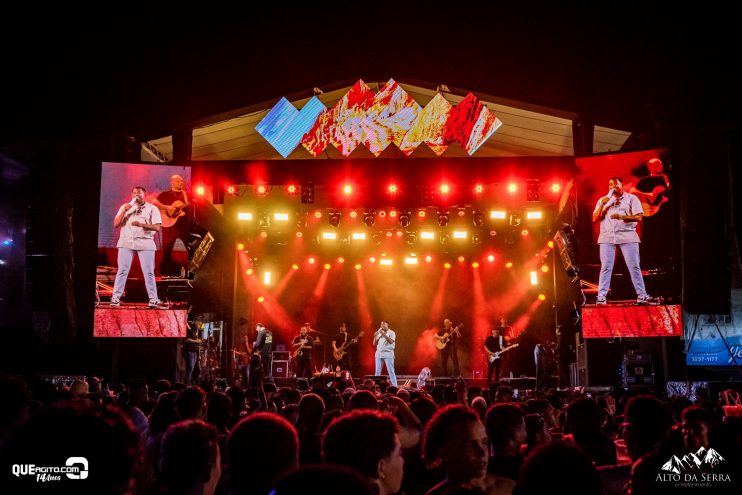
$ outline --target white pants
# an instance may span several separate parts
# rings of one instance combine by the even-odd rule
[[[119,300],[124,290],[135,252],[138,256],[143,274],[146,288],[150,301],[158,300],[157,290],[154,272],[155,258],[155,250],[134,250],[126,248],[118,248],[118,270],[115,279],[112,300]]]
[[[393,386],[397,386],[397,380],[394,367],[394,357],[383,358],[379,357],[375,357],[375,375],[380,375],[382,370],[382,364],[385,364],[389,375],[390,382]]]

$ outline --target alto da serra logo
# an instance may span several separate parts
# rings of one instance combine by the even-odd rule
[[[690,470],[702,470],[706,468],[714,468],[725,460],[720,454],[713,449],[706,449],[701,446],[697,452],[687,454],[680,459],[674,454],[661,468],[662,471],[671,472],[677,474]]]

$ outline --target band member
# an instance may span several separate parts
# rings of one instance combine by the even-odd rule
[[[334,356],[339,354],[339,351],[342,352],[342,357],[338,360],[336,360],[336,366],[341,370],[347,370],[352,371],[352,360],[351,355],[348,349],[353,342],[353,341],[347,331],[347,327],[345,323],[342,323],[339,327],[339,332],[332,338],[331,343]]]
[[[451,358],[453,365],[453,372],[454,376],[459,376],[460,372],[458,358],[458,342],[460,338],[460,325],[454,328],[450,319],[444,319],[443,323],[443,327],[438,330],[434,336],[436,340],[437,347],[440,351],[440,356],[441,376],[449,376],[448,371],[448,362]]]
[[[159,209],[164,217],[163,221],[162,242],[163,259],[161,269],[161,275],[180,276],[182,267],[174,262],[172,252],[177,240],[180,239],[184,246],[188,245],[189,225],[187,211],[189,204],[188,197],[185,187],[185,182],[182,176],[176,174],[170,177],[171,189],[160,193],[156,198],[152,200],[152,204]]]
[[[135,186],[132,191],[132,200],[120,207],[113,221],[114,226],[121,229],[119,240],[117,244],[118,252],[118,269],[109,306],[116,307],[120,306],[120,298],[124,290],[134,255],[138,256],[148,295],[150,308],[160,308],[163,304],[158,298],[154,271],[156,246],[154,240],[155,233],[161,231],[162,220],[159,210],[144,200],[146,190],[140,186]]]
[[[314,346],[314,340],[310,334],[309,336],[307,324],[304,324],[300,330],[300,334],[293,339],[292,345],[295,350],[294,353],[294,357],[296,365],[296,374],[297,378],[312,378],[312,350]]]
[[[264,371],[264,377],[269,379],[272,378],[272,373],[271,369],[272,361],[272,350],[273,336],[272,332],[265,327],[261,322],[256,325],[257,336],[252,348],[253,352],[260,355]]]
[[[390,381],[393,386],[397,386],[397,381],[394,366],[396,333],[390,329],[387,321],[382,320],[379,329],[374,333],[373,343],[376,348],[375,355],[375,375],[380,375],[382,371],[382,364],[386,365],[386,368],[389,375]]]
[[[600,232],[598,240],[600,251],[601,269],[599,279],[599,286],[596,304],[606,304],[606,297],[610,288],[610,283],[616,255],[616,249],[620,248],[636,293],[638,305],[657,304],[658,300],[648,295],[645,286],[640,265],[639,245],[640,241],[636,228],[638,223],[643,217],[643,211],[642,206],[637,196],[623,191],[622,178],[614,177],[609,180],[609,193],[598,200],[592,215],[593,222],[600,222]]]
[[[492,328],[492,335],[486,338],[484,344],[485,350],[488,355],[488,365],[487,382],[488,384],[492,383],[493,370],[494,372],[494,381],[498,383],[500,371],[502,364],[502,357],[498,353],[508,346],[509,342],[508,338],[501,334],[501,330],[506,327],[504,318],[501,318],[501,326],[496,326]]]
[[[196,384],[200,373],[200,369],[198,365],[199,352],[203,343],[201,337],[201,333],[203,326],[203,317],[197,316],[193,322],[187,322],[187,332],[184,346],[186,359],[186,368],[185,383],[188,385]]]

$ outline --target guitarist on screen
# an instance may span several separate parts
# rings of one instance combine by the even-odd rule
[[[177,239],[181,240],[184,246],[187,246],[189,230],[189,218],[187,214],[189,205],[188,197],[185,187],[185,182],[182,176],[176,174],[171,176],[170,181],[171,189],[160,193],[151,203],[161,211],[162,221],[162,243],[163,261],[161,267],[161,275],[177,276],[181,275],[181,266],[174,262],[172,252]]]
[[[460,376],[460,372],[458,358],[458,342],[461,337],[460,331],[464,324],[460,324],[454,328],[450,319],[443,320],[443,327],[438,330],[434,335],[435,343],[440,352],[440,358],[441,376],[450,376],[448,373],[448,362],[450,358],[453,365],[453,376]]]
[[[658,213],[662,205],[668,200],[667,193],[670,188],[670,182],[668,177],[664,172],[664,163],[658,158],[652,158],[646,163],[650,174],[640,178],[631,188],[629,192],[638,197],[642,206],[644,217],[652,216]]]
[[[500,325],[492,328],[492,335],[486,338],[484,342],[484,349],[488,357],[488,366],[487,381],[488,385],[492,382],[493,370],[494,372],[494,381],[499,382],[499,375],[502,364],[502,359],[500,354],[504,349],[508,348],[509,340],[505,335],[509,329],[513,328],[507,325],[507,321],[505,317],[501,317],[500,321]]]

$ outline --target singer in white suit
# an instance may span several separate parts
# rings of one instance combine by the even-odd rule
[[[600,249],[601,270],[599,277],[599,286],[596,304],[606,304],[606,297],[610,288],[611,279],[617,248],[620,248],[628,269],[630,277],[637,295],[637,304],[641,305],[650,304],[657,304],[657,300],[647,294],[640,266],[639,244],[640,240],[636,231],[637,225],[643,218],[643,209],[640,201],[637,196],[623,191],[622,178],[614,177],[609,180],[609,193],[598,200],[592,215],[593,222],[600,222],[600,231],[598,242]]]
[[[394,331],[389,328],[388,322],[382,320],[379,329],[374,333],[373,343],[376,348],[375,357],[375,375],[380,375],[382,370],[382,364],[386,365],[387,372],[388,372],[391,384],[396,387],[397,381],[394,365],[395,347],[396,335]]]
[[[156,246],[154,240],[155,233],[161,231],[162,218],[159,209],[144,200],[145,190],[142,186],[137,186],[132,189],[132,200],[120,207],[114,219],[114,226],[121,230],[119,240],[117,244],[118,252],[118,269],[115,280],[110,306],[115,307],[120,306],[120,299],[124,290],[134,255],[138,256],[143,274],[146,288],[148,295],[150,308],[158,308],[163,304],[158,298],[154,271]]]

